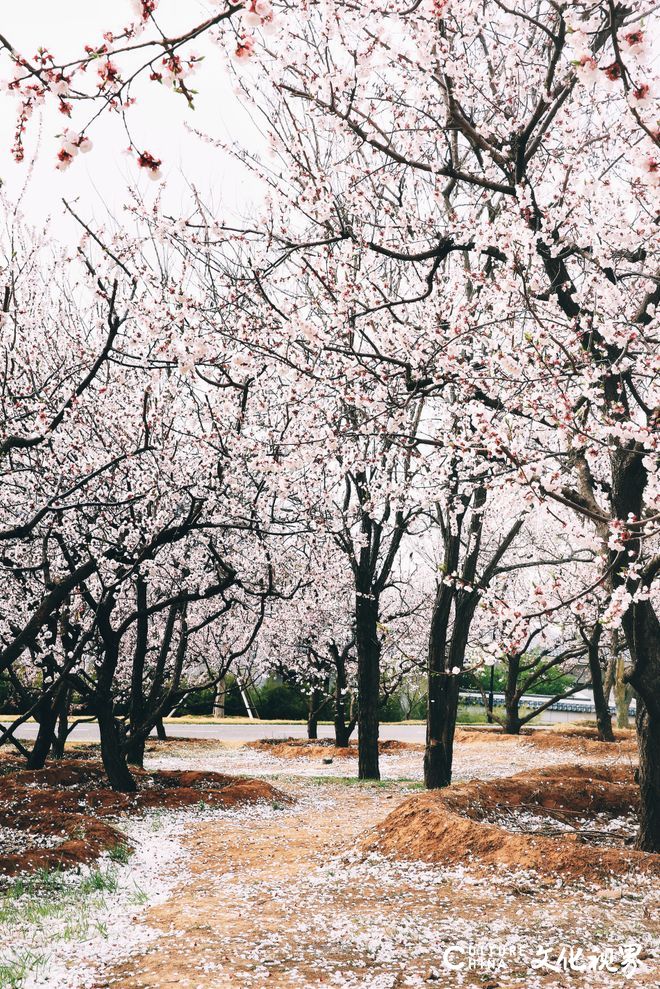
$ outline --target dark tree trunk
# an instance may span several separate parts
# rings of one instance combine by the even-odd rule
[[[638,696],[636,720],[639,760],[638,778],[640,787],[640,826],[635,847],[645,851],[660,852],[660,721],[656,718],[652,718],[642,699]]]
[[[454,737],[459,699],[460,675],[451,673],[454,668],[462,671],[470,627],[478,599],[476,594],[459,592],[455,597],[455,609],[454,625],[449,648],[446,647],[447,629],[453,593],[443,584],[434,607],[429,648],[429,706],[427,722],[427,739],[424,767],[425,785],[429,788],[445,787],[451,783]]]
[[[446,671],[446,654],[448,627],[452,601],[452,590],[443,583],[437,589],[431,620],[428,653],[428,706],[424,774],[425,786],[430,789],[447,786],[451,781],[451,749],[448,745],[447,729],[451,702],[450,693],[450,682],[452,678]]]
[[[112,789],[121,792],[135,792],[137,788],[136,783],[128,767],[122,747],[118,726],[112,708],[112,702],[105,704],[98,704],[97,713],[101,742],[101,751],[104,768]]]
[[[38,715],[39,725],[38,733],[27,763],[27,768],[35,770],[43,768],[50,752],[54,740],[57,720],[57,710],[52,697],[45,700]]]
[[[333,642],[330,647],[330,652],[333,658],[336,672],[335,685],[335,710],[334,721],[335,741],[336,747],[347,748],[350,743],[350,737],[355,727],[355,720],[346,709],[346,690],[347,686],[346,661],[346,652],[341,652]]]
[[[144,672],[148,642],[147,587],[146,583],[142,578],[138,578],[136,589],[136,610],[139,616],[137,620],[136,639],[132,665],[129,713],[129,739],[126,751],[128,763],[139,767],[143,767],[145,742],[144,726],[145,716],[144,689]]]
[[[141,768],[143,768],[146,739],[143,735],[133,735],[129,740],[126,746],[126,759],[128,764]]]
[[[320,692],[316,690],[312,690],[309,696],[308,707],[307,730],[307,736],[309,740],[318,740],[318,725],[319,711],[322,699]]]
[[[64,758],[66,742],[68,737],[68,719],[71,690],[67,688],[62,691],[59,703],[58,717],[57,722],[57,728],[53,742],[52,751],[53,757],[57,759]]]
[[[97,621],[104,648],[103,658],[98,670],[96,690],[92,701],[99,725],[102,761],[112,789],[122,792],[133,792],[137,789],[135,781],[128,768],[117,723],[115,719],[112,688],[119,657],[119,638],[112,628],[110,622],[110,615],[115,603],[113,598],[109,598],[97,612]]]
[[[167,739],[167,736],[165,726],[162,717],[159,717],[156,722],[156,728],[157,738],[162,741]]]
[[[645,851],[660,852],[660,624],[650,601],[634,602],[624,617],[624,626],[628,647],[635,664],[628,680],[637,692],[637,708],[636,721],[639,762],[638,778],[640,789],[640,825],[636,847]]]
[[[518,687],[518,682],[521,658],[520,654],[509,654],[507,658],[507,678],[504,691],[505,697],[505,721],[504,730],[506,734],[519,735],[521,727],[521,721],[519,712],[520,694]]]
[[[606,742],[614,742],[615,738],[612,729],[612,720],[603,684],[603,674],[600,662],[599,642],[602,626],[596,625],[592,634],[587,641],[589,665],[599,739]]]
[[[358,590],[356,597],[356,647],[358,667],[358,775],[360,779],[380,779],[378,750],[379,722],[378,712],[380,683],[380,645],[378,634],[379,600],[367,587],[362,593]]]

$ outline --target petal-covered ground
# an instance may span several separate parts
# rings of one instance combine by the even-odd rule
[[[278,774],[274,784],[296,800],[289,804],[275,801],[225,810],[201,806],[184,811],[153,812],[120,824],[136,851],[126,864],[106,860],[68,880],[75,892],[55,891],[50,901],[61,903],[56,915],[34,917],[22,895],[14,898],[14,918],[4,904],[1,933],[5,946],[41,955],[42,964],[22,981],[0,985],[137,989],[213,989],[262,987],[380,989],[409,986],[473,986],[515,989],[659,984],[657,879],[634,874],[597,882],[569,882],[560,875],[542,875],[483,867],[478,861],[450,867],[357,852],[367,832],[419,789],[420,753],[404,751],[382,757],[389,779],[378,785],[359,785],[350,775],[351,759],[328,766],[317,759],[280,759],[251,749],[171,743],[151,754],[149,768],[197,768],[252,776]],[[458,777],[493,779],[525,769],[566,762],[567,751],[492,738],[458,746]],[[604,755],[571,752],[572,763],[628,765],[632,757],[620,747],[607,748]]]

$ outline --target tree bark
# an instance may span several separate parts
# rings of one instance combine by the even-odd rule
[[[639,755],[638,779],[640,788],[640,824],[636,844],[637,848],[645,851],[660,852],[660,720],[651,716],[642,699],[638,697],[637,702],[636,724]]]
[[[129,740],[126,749],[126,755],[128,763],[142,768],[144,760],[145,738],[141,730],[145,718],[144,673],[148,643],[148,621],[147,608],[148,604],[147,585],[142,577],[138,577],[136,588],[136,610],[138,614],[135,644],[131,674],[129,717]]]
[[[635,847],[645,851],[660,852],[660,623],[649,600],[633,603],[624,617],[623,624],[628,646],[634,665],[628,680],[637,692],[637,708],[636,721],[639,762],[638,778],[640,789],[640,827]]]
[[[361,592],[359,586],[356,595],[356,648],[358,664],[358,775],[360,779],[380,779],[378,749],[379,725],[378,711],[380,684],[380,645],[378,634],[379,600],[369,588]]]
[[[121,792],[135,792],[137,788],[136,783],[127,765],[126,759],[122,750],[120,736],[111,701],[110,702],[97,704],[97,713],[101,742],[101,751],[104,768],[112,789]]]
[[[632,693],[628,685],[625,681],[625,661],[623,656],[617,656],[615,659],[615,664],[613,690],[616,712],[617,728],[622,729],[626,729],[630,728],[629,710]]]
[[[162,741],[167,739],[166,729],[162,717],[159,717],[156,722],[156,728],[157,738]]]
[[[341,652],[333,642],[330,646],[330,653],[333,658],[336,673],[335,680],[335,706],[334,721],[335,741],[336,747],[347,748],[350,743],[350,737],[355,727],[356,722],[349,711],[347,722],[346,699],[347,680],[346,667],[346,652]]]
[[[213,719],[221,719],[225,718],[226,684],[225,676],[218,681],[215,690],[212,713]]]
[[[68,737],[68,719],[71,689],[66,687],[62,692],[58,707],[58,714],[57,727],[52,747],[53,758],[60,759],[64,758],[66,742]]]
[[[308,703],[307,736],[309,740],[318,740],[318,726],[319,710],[322,699],[320,692],[314,689],[310,693]]]
[[[428,707],[425,756],[424,757],[424,778],[426,787],[430,789],[448,786],[451,781],[451,746],[448,733],[451,703],[451,680],[456,678],[451,676],[446,669],[446,650],[449,619],[452,601],[452,591],[444,584],[440,584],[436,593],[430,627],[428,654]]]
[[[507,656],[507,678],[504,691],[505,699],[505,716],[504,733],[514,735],[520,735],[521,721],[519,712],[520,696],[518,685],[521,657],[518,653]]]
[[[39,726],[38,733],[27,763],[27,768],[33,770],[43,769],[55,737],[55,731],[58,713],[53,698],[48,698],[44,703],[38,715]]]
[[[612,720],[605,694],[603,683],[603,676],[600,662],[599,643],[602,627],[598,623],[587,641],[588,651],[588,658],[599,739],[606,742],[614,742],[615,740],[612,728]]]

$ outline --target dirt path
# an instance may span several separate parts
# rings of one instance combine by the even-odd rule
[[[189,855],[185,879],[167,902],[148,911],[144,922],[161,934],[148,950],[96,978],[95,989],[163,989],[176,986],[191,989],[249,989],[255,987],[394,989],[401,986],[458,985],[489,987],[610,986],[627,981],[607,971],[585,974],[529,968],[547,945],[555,957],[564,945],[603,952],[611,946],[615,958],[629,941],[640,945],[642,957],[653,950],[653,928],[657,923],[657,893],[627,884],[605,890],[578,889],[518,876],[481,875],[477,869],[440,870],[409,863],[359,859],[353,850],[357,836],[384,817],[403,797],[401,791],[330,784],[311,786],[298,783],[286,786],[299,803],[246,823],[236,818],[194,823],[185,840]],[[656,984],[657,974],[647,962],[635,976],[635,985]],[[454,973],[452,964],[464,965]]]

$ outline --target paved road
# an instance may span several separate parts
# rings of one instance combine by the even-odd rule
[[[264,724],[256,722],[252,724],[183,724],[169,723],[165,725],[168,735],[189,738],[204,738],[231,741],[252,741],[263,738],[306,738],[306,726],[301,724]],[[404,741],[424,741],[425,729],[423,725],[382,725],[380,732],[381,739],[396,739]],[[97,741],[99,737],[98,726],[94,724],[83,724],[77,726],[72,733],[71,738],[78,741]],[[29,723],[21,726],[16,733],[17,738],[33,739],[36,735],[39,727],[35,724]],[[333,726],[329,725],[319,725],[318,733],[320,738],[334,738]]]
[[[262,738],[302,738],[306,736],[306,726],[301,724],[265,724],[257,721],[252,724],[225,724],[221,723],[189,724],[170,723],[165,726],[169,735],[190,738],[204,738],[231,741],[252,741]],[[412,742],[423,742],[425,737],[425,725],[386,724],[380,726],[380,739],[385,740],[396,740]],[[78,741],[97,741],[99,737],[97,724],[81,724],[74,729],[71,738]],[[570,714],[562,712],[549,712],[553,721],[567,722],[593,719],[593,715]],[[29,723],[21,726],[16,733],[18,738],[33,739],[36,735],[38,728],[37,724]],[[319,725],[319,738],[333,738],[333,727],[329,725]],[[544,720],[549,720],[546,713]]]

